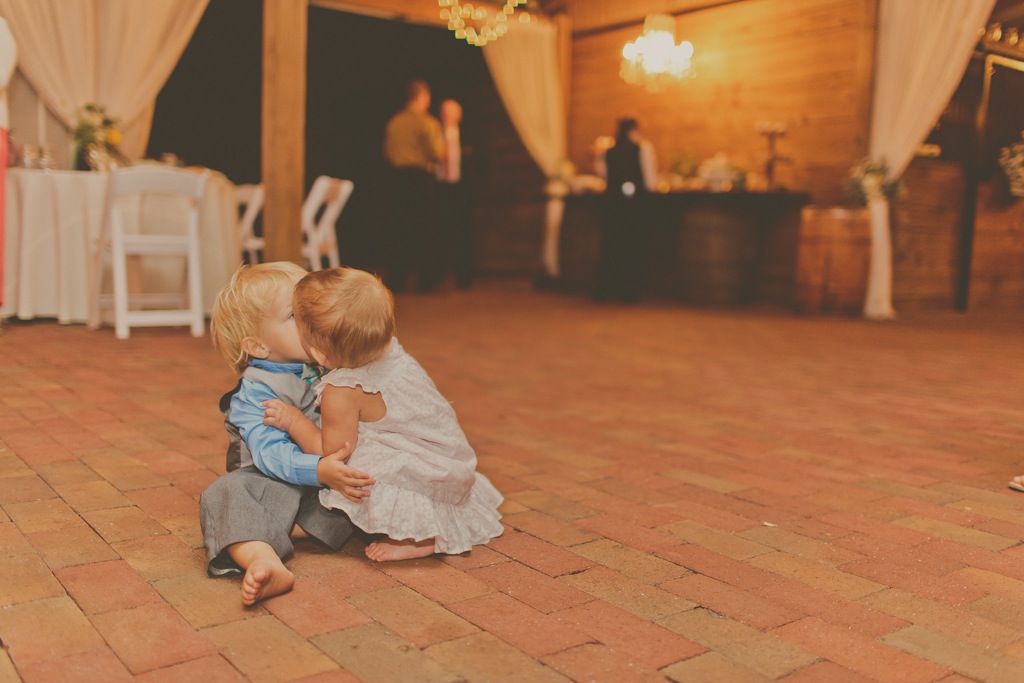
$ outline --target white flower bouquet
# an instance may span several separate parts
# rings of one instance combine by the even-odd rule
[[[115,120],[107,115],[104,107],[88,102],[77,111],[77,122],[73,131],[74,145],[73,160],[74,168],[78,170],[96,169],[107,170],[112,160],[123,160],[119,147],[122,140],[122,135]]]
[[[884,198],[888,199],[898,195],[901,189],[900,181],[889,178],[889,169],[887,163],[883,160],[876,162],[869,159],[864,159],[851,168],[846,186],[847,192],[858,204],[866,206],[873,200]]]

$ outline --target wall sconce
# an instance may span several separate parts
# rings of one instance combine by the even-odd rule
[[[667,85],[676,84],[693,75],[692,60],[694,46],[688,41],[683,41],[677,45],[675,41],[675,21],[673,17],[665,14],[653,14],[646,17],[642,35],[635,40],[627,43],[623,48],[620,75],[626,82],[636,85],[642,85],[652,92],[660,91]]]

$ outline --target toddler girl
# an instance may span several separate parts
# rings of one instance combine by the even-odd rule
[[[266,401],[265,423],[287,431],[302,448],[314,453],[331,453],[347,447],[351,450],[349,466],[374,473],[372,494],[356,504],[337,491],[323,488],[319,498],[325,507],[342,509],[356,526],[371,534],[385,534],[388,538],[368,545],[366,555],[374,561],[396,560],[427,556],[435,552],[457,554],[500,535],[503,530],[497,509],[503,498],[486,477],[475,471],[476,456],[459,425],[455,413],[423,369],[394,339],[394,305],[391,293],[375,275],[351,268],[334,268],[309,273],[297,284],[292,303],[300,338],[313,359],[330,370],[316,387],[321,413],[322,432],[299,411],[278,401]]]

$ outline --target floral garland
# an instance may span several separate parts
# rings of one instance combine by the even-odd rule
[[[1019,141],[1008,146],[1001,148],[998,161],[1008,180],[1011,194],[1018,197],[1024,196],[1024,141]],[[1024,139],[1024,130],[1020,135]]]
[[[866,206],[872,201],[885,198],[889,199],[901,193],[901,184],[899,180],[889,179],[889,167],[884,159],[877,162],[868,159],[864,159],[851,168],[846,186],[847,193],[859,204]]]

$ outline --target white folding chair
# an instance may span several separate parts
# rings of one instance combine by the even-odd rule
[[[311,271],[323,268],[322,259],[326,256],[331,267],[340,267],[340,261],[335,224],[354,189],[354,182],[322,175],[315,180],[303,205],[302,212],[302,223],[305,242],[303,250]]]
[[[90,276],[90,310],[88,326],[95,330],[101,323],[101,308],[113,307],[116,338],[127,339],[130,326],[164,326],[189,325],[193,336],[203,336],[205,327],[201,293],[199,223],[199,206],[205,192],[209,171],[199,173],[179,168],[146,165],[115,169],[111,172],[101,234],[95,250]],[[128,293],[128,259],[133,256],[163,256],[184,257],[186,269],[182,293]],[[166,202],[169,197],[185,208],[178,225],[165,225],[163,221],[147,221],[147,201]],[[102,293],[106,257],[109,252],[113,284],[113,294]],[[126,232],[127,211],[136,211],[137,232]],[[146,222],[159,222],[161,231]]]
[[[264,238],[255,234],[255,222],[263,208],[264,198],[264,187],[260,184],[243,184],[236,186],[235,191],[236,202],[239,210],[239,228],[242,246],[248,257],[248,264],[256,264],[260,262],[262,253],[266,247]]]

